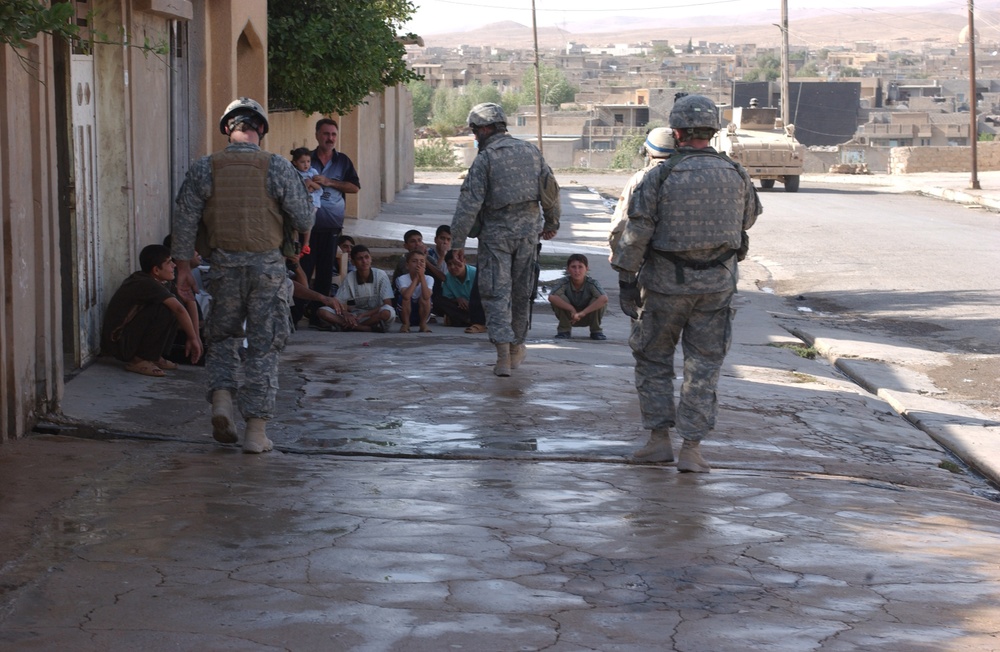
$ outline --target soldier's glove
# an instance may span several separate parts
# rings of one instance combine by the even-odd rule
[[[750,243],[748,234],[745,230],[741,232],[741,245],[737,251],[736,257],[738,261],[743,261],[748,254]]]
[[[621,309],[625,314],[633,319],[639,319],[638,309],[642,304],[641,296],[637,282],[627,282],[619,281],[619,288],[620,290],[619,301]]]

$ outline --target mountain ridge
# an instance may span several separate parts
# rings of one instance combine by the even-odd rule
[[[871,9],[833,14],[826,10],[801,10],[789,16],[789,45],[818,48],[870,41],[880,43],[936,43],[958,47],[958,33],[968,24],[967,12],[952,5],[936,5],[932,7],[895,8],[891,10]],[[544,49],[561,48],[572,42],[598,47],[663,39],[675,45],[702,41],[732,44],[755,44],[760,47],[780,46],[781,33],[775,22],[780,19],[770,11],[738,16],[738,20],[715,16],[699,16],[680,19],[668,25],[664,19],[643,20],[641,26],[626,29],[622,24],[642,19],[622,18],[617,28],[600,31],[578,31],[550,26],[538,28],[539,47]],[[508,19],[468,31],[424,35],[425,45],[432,47],[450,47],[483,45],[516,49],[532,48],[534,39],[531,27]],[[980,35],[980,48],[1000,43],[1000,31],[995,26],[1000,24],[1000,1],[977,7],[977,31]]]

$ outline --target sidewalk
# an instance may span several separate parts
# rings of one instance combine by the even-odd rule
[[[546,243],[542,253],[586,252],[594,274],[613,296],[604,324],[609,341],[553,340],[555,319],[545,303],[536,304],[527,360],[509,379],[492,376],[493,350],[486,337],[436,325],[432,334],[295,333],[283,357],[278,418],[268,427],[277,452],[253,457],[211,441],[203,368],[183,368],[163,380],[134,376],[103,360],[67,383],[62,419],[44,424],[45,433],[0,450],[0,526],[8,536],[0,544],[0,649],[151,650],[512,650],[994,650],[998,634],[1000,518],[994,490],[974,475],[958,472],[950,453],[893,411],[909,412],[931,434],[962,428],[995,434],[996,425],[947,404],[919,403],[923,381],[882,363],[858,360],[852,347],[867,346],[864,358],[891,359],[901,352],[836,332],[811,333],[781,298],[755,289],[761,267],[743,264],[734,341],[719,387],[720,422],[703,446],[714,471],[706,476],[680,475],[669,465],[632,465],[627,456],[644,441],[634,389],[627,319],[617,310],[616,285],[602,246],[609,216],[585,175],[561,176],[565,216],[558,240]],[[374,221],[347,226],[349,234],[397,240],[412,225],[430,235],[453,211],[458,179],[424,174]],[[997,469],[1000,454],[977,445],[976,468]],[[837,361],[798,357],[802,337]],[[838,369],[853,372],[872,392],[845,378]]]

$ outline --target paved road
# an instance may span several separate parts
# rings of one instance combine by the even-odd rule
[[[81,423],[92,428],[93,441],[48,434],[0,450],[0,648],[15,650],[445,650],[758,650],[797,652],[811,650],[996,650],[1000,604],[1000,512],[990,486],[960,470],[947,452],[825,361],[797,357],[789,328],[817,326],[778,296],[756,289],[766,270],[752,261],[744,268],[733,347],[721,378],[719,428],[704,445],[714,472],[697,478],[664,465],[629,465],[627,456],[641,441],[624,317],[608,316],[608,342],[555,341],[552,313],[538,310],[525,364],[508,380],[490,373],[492,348],[484,338],[437,326],[432,334],[295,333],[283,358],[274,454],[249,456],[210,440],[202,369],[186,367],[161,379],[133,376],[107,360],[93,365],[67,384],[62,424]],[[395,210],[412,214],[382,221],[382,234],[437,224],[455,188],[428,185],[402,194]],[[601,211],[596,195],[569,191],[581,242],[564,235],[563,248],[590,247]],[[873,361],[888,351],[895,359],[907,351],[830,328],[822,337],[857,352],[865,344],[867,372],[893,369]],[[942,402],[927,408],[927,419],[959,414]]]

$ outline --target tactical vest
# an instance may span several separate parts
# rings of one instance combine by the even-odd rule
[[[655,168],[660,176],[658,220],[651,242],[652,249],[661,252],[680,252],[713,249],[726,246],[733,250],[740,249],[745,205],[744,201],[745,183],[735,164],[724,156],[713,151],[688,150],[676,153],[665,163]]]
[[[207,201],[202,220],[206,227],[209,250],[220,248],[229,251],[260,252],[278,249],[282,246],[284,221],[277,202],[267,194],[266,183],[271,154],[263,151],[250,152],[242,151],[222,151],[211,156],[213,188],[211,197]]]
[[[495,210],[515,204],[539,201],[541,197],[540,188],[541,165],[542,161],[540,152],[529,144],[523,143],[510,135],[496,139],[487,145],[486,150],[490,152],[490,174],[489,192],[483,203],[490,209]]]

